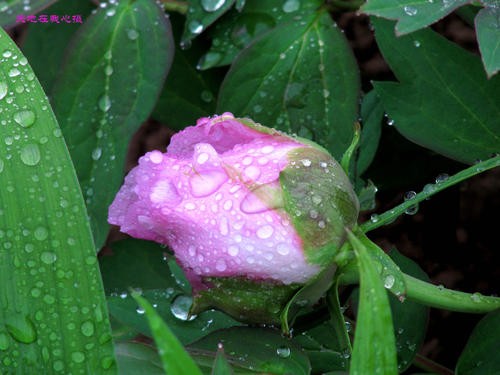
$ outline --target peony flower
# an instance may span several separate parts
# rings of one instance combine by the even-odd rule
[[[189,127],[173,136],[166,152],[152,151],[139,158],[139,165],[130,172],[109,210],[109,223],[119,226],[121,231],[135,237],[155,241],[166,245],[173,250],[193,289],[194,297],[193,313],[215,307],[223,310],[240,320],[252,322],[277,322],[282,308],[298,289],[316,276],[332,262],[333,258],[345,239],[345,227],[352,227],[357,219],[358,201],[342,168],[325,150],[313,142],[293,137],[253,122],[249,119],[237,119],[229,112],[217,117],[199,119],[196,126]]]

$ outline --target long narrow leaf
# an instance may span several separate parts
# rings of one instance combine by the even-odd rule
[[[374,262],[362,242],[348,231],[349,239],[354,249],[358,262],[360,274],[360,297],[356,330],[350,371],[350,375],[365,375],[369,374],[394,375],[398,374],[395,341],[390,307],[387,294]]]
[[[149,322],[156,343],[158,347],[160,356],[167,375],[202,375],[200,370],[185,350],[182,345],[161,318],[152,306],[143,298],[139,294],[134,292],[132,295],[143,310]]]
[[[56,120],[45,95],[31,68],[14,43],[4,31],[0,29],[0,48],[3,52],[0,65],[0,210],[0,311],[1,373],[6,374],[115,374],[114,357],[105,299],[94,247],[84,203],[73,166]]]

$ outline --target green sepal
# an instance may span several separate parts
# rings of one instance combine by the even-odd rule
[[[193,304],[190,311],[190,315],[195,315],[209,309],[213,308],[223,311],[237,320],[246,323],[257,323],[280,324],[280,314],[294,294],[302,286],[298,284],[285,285],[271,280],[252,280],[241,277],[205,277],[202,282],[209,287],[206,289],[194,291],[194,295]]]
[[[290,215],[292,223],[303,242],[303,247],[306,260],[311,263],[323,266],[329,265],[346,239],[346,233],[345,228],[352,228],[357,220],[359,209],[359,203],[348,178],[339,164],[329,154],[312,147],[292,149],[288,154],[289,165],[280,174],[280,183],[283,190],[284,203],[286,212]]]

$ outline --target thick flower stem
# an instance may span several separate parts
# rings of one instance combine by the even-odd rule
[[[478,293],[471,294],[452,290],[439,286],[434,285],[417,279],[411,276],[404,274],[407,287],[407,298],[428,306],[460,312],[473,313],[486,313],[494,310],[500,308],[500,298],[494,297],[484,296]]]
[[[403,273],[407,288],[406,298],[427,306],[459,312],[470,313],[479,313],[477,314],[487,313],[496,309],[500,308],[500,298],[496,297],[484,296],[478,293],[472,294],[453,290],[438,286],[422,281]],[[359,282],[359,277],[358,270],[350,267],[349,271],[345,270],[339,279],[339,285],[355,284]]]

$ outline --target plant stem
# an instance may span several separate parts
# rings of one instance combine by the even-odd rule
[[[496,297],[484,296],[478,293],[472,294],[453,290],[438,286],[425,282],[403,273],[407,288],[406,298],[427,306],[459,312],[483,314],[494,310],[500,308],[500,298]],[[359,271],[352,266],[349,270],[344,270],[338,280],[340,285],[355,284],[359,282]]]
[[[365,233],[384,225],[392,223],[397,217],[404,213],[407,209],[437,193],[447,188],[473,176],[500,165],[500,156],[496,156],[483,162],[480,162],[454,175],[439,183],[426,185],[423,191],[419,193],[413,198],[378,216],[376,220],[373,220],[363,223],[360,227]]]
[[[342,350],[343,354],[352,354],[352,348],[348,332],[347,333],[346,325],[343,314],[340,308],[340,304],[338,296],[338,285],[336,282],[330,290],[327,295],[327,302],[328,308],[330,312],[331,320],[333,326],[336,333],[337,338]]]
[[[416,354],[416,356],[413,361],[413,364],[417,367],[423,370],[431,372],[442,375],[454,375],[454,372],[451,370],[419,354]]]
[[[478,293],[471,294],[448,289],[425,282],[408,275],[404,274],[407,287],[407,297],[412,300],[432,307],[467,313],[486,313],[494,310],[500,307],[500,298],[494,297],[484,296]]]
[[[345,173],[349,176],[349,167],[352,156],[359,143],[361,135],[361,128],[359,122],[355,122],[354,127],[354,132],[352,141],[350,145],[346,151],[344,153],[342,158],[341,165]]]

